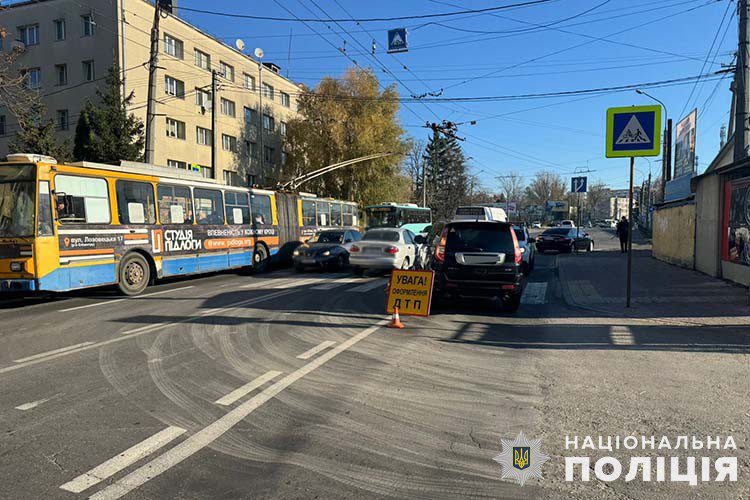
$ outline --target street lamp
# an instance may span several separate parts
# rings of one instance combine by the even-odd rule
[[[672,120],[668,117],[668,113],[666,105],[662,101],[640,89],[634,90],[640,95],[644,95],[658,103],[663,107],[665,116],[667,118],[665,126],[664,135],[662,170],[662,200],[664,197],[664,193],[667,180],[670,180],[671,176],[671,163],[672,141]]]

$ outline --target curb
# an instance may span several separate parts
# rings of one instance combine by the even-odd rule
[[[555,266],[557,270],[563,298],[567,305],[574,308],[611,316],[625,317],[625,313],[605,309],[601,309],[586,305],[583,304],[575,299],[575,295],[571,292],[562,266],[560,265],[556,255],[555,262]]]

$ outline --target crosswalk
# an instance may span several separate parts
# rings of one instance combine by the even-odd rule
[[[307,278],[299,276],[272,278],[264,278],[238,287],[247,290],[281,290],[295,288],[308,287],[312,290],[331,290],[354,284],[358,284],[347,291],[358,293],[368,292],[385,286],[388,278],[382,277],[378,278],[374,277],[354,277],[339,273],[326,273]]]

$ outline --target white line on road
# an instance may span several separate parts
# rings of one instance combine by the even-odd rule
[[[525,288],[521,300],[522,304],[535,305],[546,304],[546,295],[548,283],[546,282],[529,282]]]
[[[258,408],[295,382],[313,371],[344,351],[361,341],[386,324],[388,320],[382,320],[362,331],[295,371],[286,376],[255,396],[231,410],[225,415],[206,427],[200,430],[160,456],[148,462],[126,476],[91,496],[91,500],[113,500],[118,499],[175,466],[209,445]]]
[[[330,282],[315,286],[311,287],[312,290],[328,290],[333,289],[346,284],[355,283],[359,282],[364,283],[372,281],[375,278],[368,278],[355,277],[351,278],[344,278],[336,279]]]
[[[278,371],[270,371],[233,391],[216,401],[214,402],[220,405],[227,406],[232,404],[238,400],[264,384],[269,381],[272,380],[283,372]]]
[[[20,359],[14,360],[14,363],[22,363],[43,358],[54,355],[60,353],[66,353],[70,351],[94,344],[93,342],[89,341],[82,343],[73,345],[49,351],[37,354]]]
[[[79,493],[91,487],[108,478],[141,459],[153,453],[186,432],[186,430],[178,427],[170,426],[163,430],[85,473],[60,486],[60,489],[75,493]]]
[[[71,354],[98,348],[111,344],[124,341],[144,334],[178,324],[189,323],[195,316],[189,316],[178,321],[144,326],[128,332],[119,337],[96,343],[88,342],[81,344],[81,347],[71,346],[62,352],[58,352],[54,355],[52,351],[43,354],[45,356],[37,355],[30,357],[34,359],[16,360],[18,364],[0,368],[0,375],[9,372],[28,366],[44,362]],[[293,293],[292,292],[283,290],[278,292],[268,294],[263,296],[228,304],[222,308],[213,309],[197,316],[207,316],[220,311],[228,313],[240,307],[275,298]]]
[[[368,283],[366,283],[350,289],[347,291],[352,292],[366,292],[383,286],[387,280],[384,278],[380,278]]]
[[[125,298],[117,299],[101,302],[68,308],[59,310],[58,312],[66,312],[78,310],[88,308],[116,303],[126,300],[137,300],[140,298],[142,298],[160,295],[171,292],[174,292],[192,288],[195,286],[193,285],[188,286],[160,291],[147,294],[140,295],[129,299]]]
[[[631,331],[627,326],[618,325],[610,326],[610,339],[612,344],[617,345],[635,345],[635,340]]]
[[[52,398],[47,398],[39,400],[23,404],[15,407],[15,409],[22,411],[27,411],[32,409],[50,400]]]
[[[331,341],[325,341],[297,356],[297,359],[308,359],[320,352],[334,345],[337,342]]]

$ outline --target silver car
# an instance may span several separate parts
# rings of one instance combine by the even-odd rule
[[[368,230],[359,242],[354,243],[349,250],[349,261],[355,274],[361,274],[367,269],[379,269],[383,270],[398,269],[410,269],[414,266],[417,256],[417,245],[414,241],[414,234],[407,229],[392,228],[378,228]]]

